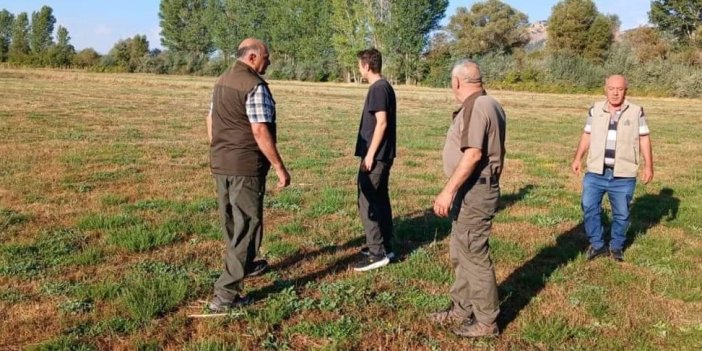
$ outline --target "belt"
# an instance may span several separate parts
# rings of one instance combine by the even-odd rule
[[[497,183],[499,179],[499,176],[497,175],[493,175],[489,177],[481,177],[476,180],[476,184],[480,184],[482,185],[490,183],[491,184]]]

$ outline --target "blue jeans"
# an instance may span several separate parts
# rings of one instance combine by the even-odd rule
[[[602,212],[601,205],[604,194],[607,192],[612,211],[612,217],[610,250],[622,250],[626,239],[626,234],[630,221],[630,212],[629,206],[632,201],[636,183],[636,177],[613,177],[613,169],[605,168],[604,175],[587,172],[583,180],[582,207],[584,215],[584,226],[591,246],[595,249],[600,249],[605,246],[601,214]]]

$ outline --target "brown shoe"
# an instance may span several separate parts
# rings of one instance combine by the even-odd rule
[[[451,307],[442,311],[430,313],[427,314],[427,318],[431,321],[438,324],[464,322],[470,324],[474,322],[474,319],[471,317],[466,317],[460,313],[458,309]]]
[[[499,335],[499,330],[496,323],[493,323],[489,325],[484,324],[476,321],[476,322],[469,324],[464,323],[453,331],[457,335],[465,337],[471,337],[475,338],[480,337],[495,337]]]

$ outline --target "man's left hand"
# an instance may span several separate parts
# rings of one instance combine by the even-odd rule
[[[448,193],[443,190],[437,197],[434,201],[434,207],[433,205],[434,212],[437,216],[442,217],[448,217],[451,206],[453,199],[453,194]]]
[[[370,155],[368,155],[362,160],[361,165],[361,170],[366,172],[370,172],[373,168],[375,162],[374,158]]]
[[[644,168],[643,175],[642,173],[641,179],[644,184],[647,184],[653,179],[654,175],[653,169],[649,168]]]

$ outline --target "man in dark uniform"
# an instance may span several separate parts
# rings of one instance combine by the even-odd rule
[[[208,306],[211,311],[221,312],[236,306],[250,303],[250,299],[242,294],[244,276],[261,274],[268,266],[265,260],[254,261],[261,243],[263,231],[263,203],[267,173],[272,164],[278,178],[278,188],[290,185],[290,177],[276,147],[276,113],[275,104],[267,84],[260,75],[264,74],[270,62],[267,46],[258,39],[250,38],[244,40],[239,46],[236,63],[218,78],[213,91],[211,108],[207,120],[208,134],[210,142],[210,153],[211,169],[217,188],[219,210],[226,243],[224,269],[215,285],[214,297]]]
[[[499,310],[496,280],[488,243],[493,218],[497,209],[500,192],[499,180],[503,167],[505,148],[506,117],[501,105],[483,90],[481,70],[476,63],[466,60],[457,64],[452,71],[452,89],[456,98],[462,105],[455,115],[447,136],[443,154],[444,171],[450,179],[434,201],[434,212],[443,218],[450,215],[453,221],[450,242],[450,258],[455,271],[456,279],[450,291],[452,306],[443,311],[429,314],[430,320],[440,323],[449,321],[463,323],[453,332],[461,336],[472,337],[497,336],[499,332],[496,322]]]

